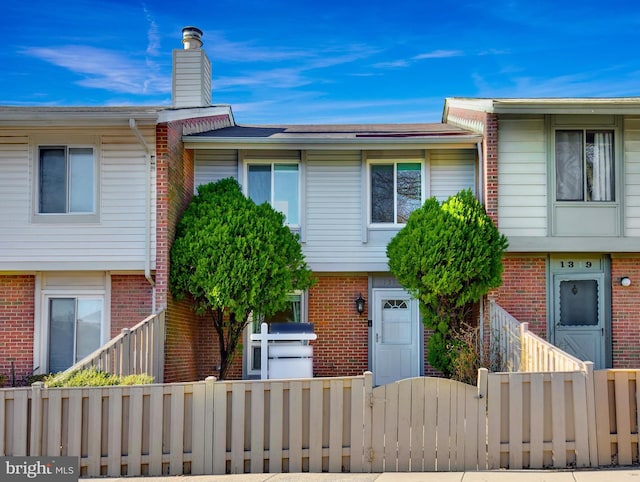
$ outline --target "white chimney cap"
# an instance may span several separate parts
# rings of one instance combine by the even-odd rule
[[[203,43],[201,39],[203,32],[199,29],[195,27],[191,26],[187,26],[182,29],[183,38],[182,40],[183,46],[185,50],[194,49],[198,49],[202,47]]]

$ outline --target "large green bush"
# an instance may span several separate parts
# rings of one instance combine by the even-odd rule
[[[470,190],[464,190],[441,204],[434,198],[428,199],[423,206],[412,213],[405,226],[391,241],[387,247],[390,271],[395,275],[401,285],[419,300],[425,326],[434,331],[428,342],[428,362],[449,377],[452,373],[452,358],[459,350],[455,334],[460,328],[468,315],[470,307],[491,289],[501,285],[502,256],[507,247],[507,240],[497,229],[483,207]]]
[[[312,284],[311,271],[307,268],[298,239],[284,223],[284,215],[276,211],[267,203],[258,205],[242,194],[239,184],[234,179],[228,178],[211,184],[201,185],[178,225],[176,238],[171,250],[170,283],[173,296],[178,300],[189,296],[196,313],[210,316],[218,336],[221,364],[219,377],[224,379],[238,348],[239,341],[252,313],[269,316],[285,308],[288,293],[297,289],[304,290]]]

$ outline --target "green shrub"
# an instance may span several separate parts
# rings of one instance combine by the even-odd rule
[[[406,224],[388,244],[387,249],[390,270],[402,286],[419,300],[425,326],[435,333],[428,339],[428,362],[447,376],[451,376],[455,370],[453,358],[457,354],[455,335],[465,321],[474,303],[480,300],[489,290],[501,286],[502,256],[507,247],[507,240],[499,232],[481,204],[469,190],[464,190],[441,204],[436,198],[431,198],[411,214]]]
[[[145,374],[134,374],[123,377],[121,377],[119,385],[137,385],[150,384],[154,382],[154,378],[152,376]]]
[[[123,377],[113,375],[95,368],[89,368],[72,372],[68,374],[59,373],[50,375],[45,378],[45,385],[48,387],[80,387],[125,385],[148,384],[153,382],[153,377],[145,374],[134,375],[130,375]]]

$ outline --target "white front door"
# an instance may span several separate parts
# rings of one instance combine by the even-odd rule
[[[420,324],[418,302],[402,289],[373,289],[372,319],[373,369],[374,385],[380,385],[387,384],[401,379],[419,376],[421,364],[420,353]]]

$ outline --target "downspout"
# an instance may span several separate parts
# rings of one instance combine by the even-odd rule
[[[151,274],[150,263],[151,265],[151,241],[150,237],[151,229],[151,195],[152,187],[151,182],[152,178],[151,173],[151,160],[153,156],[153,151],[140,132],[134,118],[129,118],[129,126],[139,142],[144,148],[146,153],[145,158],[145,164],[147,176],[147,185],[145,198],[146,202],[145,213],[145,245],[144,268],[144,274],[145,278],[152,288],[152,313],[156,313],[156,286]]]
[[[478,198],[484,206],[485,205],[484,192],[485,174],[483,171],[483,156],[482,143],[480,140],[477,144],[478,166],[478,174],[479,178],[478,183]]]
[[[477,184],[478,188],[478,198],[483,206],[485,205],[484,194],[484,184],[485,174],[483,171],[483,156],[482,143],[480,140],[477,144],[478,166],[478,175],[479,179]],[[484,356],[484,337],[485,331],[484,326],[485,306],[486,296],[483,296],[480,301],[480,319],[479,328],[480,326],[479,334],[481,350],[480,352],[481,360]]]

